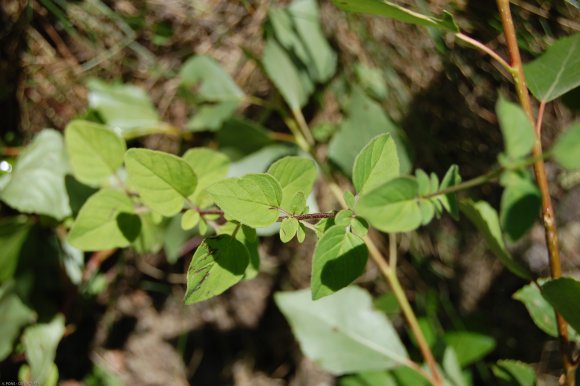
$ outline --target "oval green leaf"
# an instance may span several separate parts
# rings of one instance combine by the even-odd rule
[[[183,207],[185,199],[193,193],[196,187],[197,179],[195,174],[187,162],[180,158],[163,152],[145,149],[129,149],[125,155],[125,162],[127,169],[129,185],[137,190],[144,204],[160,214],[168,217],[177,214]]]
[[[295,236],[297,232],[299,227],[299,221],[295,218],[292,217],[288,218],[284,218],[281,224],[280,229],[280,240],[284,243],[288,242]]]
[[[580,122],[577,122],[573,125],[557,138],[556,142],[552,150],[555,159],[559,164],[568,169],[580,169]]]
[[[492,337],[474,332],[462,331],[457,331],[455,332],[450,332],[445,334],[444,339],[447,344],[455,351],[461,367],[465,367],[481,359],[494,350],[496,345],[495,341]]]
[[[354,186],[359,194],[367,192],[385,183],[399,175],[399,162],[396,145],[390,134],[386,133],[376,137],[367,144],[356,157],[354,164],[352,173]]]
[[[265,227],[275,223],[279,215],[279,209],[282,198],[282,190],[278,181],[268,174],[249,174],[240,178],[231,178],[223,180],[211,186],[207,190],[210,195],[227,216],[251,227]]]
[[[366,371],[390,369],[408,363],[408,355],[395,330],[386,316],[372,307],[372,299],[366,291],[357,287],[348,287],[333,295],[313,302],[309,290],[275,294],[275,301],[290,324],[304,354],[325,369],[336,375]]]
[[[102,250],[128,246],[136,237],[135,233],[140,233],[134,228],[141,226],[136,224],[133,204],[129,197],[122,192],[109,188],[104,188],[89,198],[80,211],[72,226],[67,239],[71,245],[84,251]],[[129,229],[124,230],[123,226]]]
[[[496,111],[503,136],[506,154],[509,158],[514,159],[520,158],[528,155],[531,151],[533,147],[535,139],[534,129],[531,121],[521,107],[509,101],[502,97],[500,97],[496,105]]]
[[[498,361],[492,367],[493,374],[500,380],[502,385],[517,386],[536,386],[536,376],[533,368],[529,365],[520,361],[503,359]]]
[[[364,273],[368,256],[368,252],[364,241],[359,237],[347,231],[344,226],[335,225],[325,232],[318,242],[315,249],[313,257],[311,283],[312,299],[316,300],[332,294],[349,285],[357,278]]]
[[[384,232],[406,232],[411,231],[417,228],[421,225],[423,217],[418,198],[418,185],[415,179],[408,177],[400,177],[390,181],[367,193],[361,196],[355,207],[355,212],[366,220],[376,228]]]
[[[88,185],[99,186],[105,185],[108,178],[116,172],[123,162],[123,157],[126,150],[126,145],[124,140],[107,127],[93,122],[76,120],[69,123],[65,130],[65,142],[67,151],[71,164],[74,175],[79,181]]]
[[[524,71],[528,87],[534,96],[541,101],[548,102],[553,100],[573,89],[580,86],[580,33],[575,34],[561,39],[556,42],[544,53],[539,58],[528,64],[524,65]]]
[[[570,277],[564,277],[557,279],[551,280],[542,285],[542,295],[564,318],[577,333],[580,333],[580,282]]]
[[[247,250],[241,242],[229,235],[223,234],[213,238],[208,238],[197,249],[193,257],[187,273],[187,290],[184,299],[185,304],[191,304],[206,300],[222,293],[237,283],[242,280],[245,271],[249,262],[249,256]]]
[[[279,182],[283,192],[282,201],[280,206],[287,211],[291,211],[292,201],[296,193],[300,192],[304,194],[304,197],[308,197],[311,192],[317,176],[317,172],[316,167],[313,161],[302,157],[292,156],[287,156],[277,161],[270,166],[267,173],[273,176]]]

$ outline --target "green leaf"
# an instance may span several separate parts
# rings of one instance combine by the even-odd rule
[[[580,282],[570,277],[564,277],[557,279],[551,280],[542,285],[542,295],[564,318],[577,333],[580,333]]]
[[[444,337],[445,342],[455,351],[461,367],[465,367],[484,358],[488,354],[493,351],[496,345],[494,339],[486,335],[472,332],[459,331],[446,333]]]
[[[138,232],[138,236],[132,241],[131,246],[136,252],[141,254],[150,253],[157,253],[163,248],[165,240],[165,229],[168,224],[164,221],[157,221],[153,212],[147,213],[140,213],[138,217],[134,216],[126,217],[130,220],[125,229],[121,231],[130,239],[134,237]]]
[[[386,98],[388,93],[385,80],[383,74],[383,70],[375,67],[370,67],[362,63],[355,63],[355,73],[359,83],[369,95],[379,100],[382,100]]]
[[[207,194],[206,189],[213,184],[221,180],[227,175],[229,166],[229,160],[227,156],[217,151],[206,148],[194,148],[188,150],[182,157],[191,167],[197,177],[197,184],[194,193],[188,197],[200,207],[204,208],[211,205],[211,200]]]
[[[296,193],[301,192],[306,198],[310,194],[317,176],[317,172],[316,167],[313,161],[305,158],[294,156],[289,156],[281,159],[272,164],[268,170],[268,174],[272,175],[279,183],[282,189],[282,201],[280,206],[287,211],[291,210],[292,201]]]
[[[185,199],[193,193],[196,187],[197,179],[190,165],[182,159],[173,155],[163,152],[145,149],[129,149],[125,155],[125,162],[127,169],[129,185],[138,191],[144,204],[160,214],[168,217],[177,214],[183,207]]]
[[[344,191],[343,193],[343,197],[345,201],[347,204],[348,208],[352,209],[355,205],[355,200],[356,202],[355,196],[349,191]]]
[[[328,153],[330,159],[341,168],[344,173],[348,175],[353,171],[353,166],[357,156],[365,146],[378,135],[390,133],[396,145],[400,171],[404,173],[410,170],[411,163],[405,147],[402,142],[398,133],[399,129],[386,115],[381,105],[367,96],[360,88],[356,87],[351,94],[349,102],[346,107],[347,118],[341,124],[338,131],[333,137],[329,144]]]
[[[312,83],[306,76],[303,70],[297,67],[292,61],[290,57],[278,43],[273,39],[267,39],[263,53],[262,63],[269,78],[274,84],[286,102],[293,111],[298,111],[301,107],[305,105],[314,88]]]
[[[306,231],[305,226],[302,222],[299,222],[299,226],[297,230],[296,236],[299,243],[303,243],[305,239],[306,235]]]
[[[497,361],[492,367],[493,374],[501,381],[501,385],[510,386],[536,386],[536,378],[534,370],[528,365],[520,361],[503,359]]]
[[[258,249],[259,245],[259,241],[256,230],[245,225],[241,225],[241,228],[235,233],[235,238],[245,246],[249,255],[249,263],[244,274],[244,280],[248,280],[256,277],[259,272],[260,266],[260,258]],[[219,228],[218,234],[233,234],[234,230],[238,227],[238,223],[232,222],[228,222]]]
[[[92,79],[87,82],[89,90],[89,106],[98,112],[107,125],[115,128],[126,134],[132,129],[147,129],[159,126],[159,117],[148,95],[145,91],[138,87],[130,85],[116,84],[108,84],[96,79]]]
[[[184,299],[185,304],[191,304],[206,300],[222,293],[240,281],[243,277],[246,269],[249,263],[249,257],[248,252],[244,245],[230,235],[223,234],[213,238],[208,238],[197,249],[193,257],[187,273],[187,290]]]
[[[65,151],[64,141],[60,133],[51,129],[42,130],[19,156],[6,184],[0,192],[0,199],[13,208],[25,213],[33,213],[50,216],[60,220],[70,215],[71,211],[65,186],[65,176],[69,171],[69,166]]]
[[[22,215],[17,217],[5,218],[0,220],[0,257],[0,284],[5,282],[10,279],[11,279],[17,267],[21,250],[26,240],[32,225],[29,221],[27,217]]]
[[[220,145],[220,149],[230,157],[234,161],[256,152],[265,147],[272,144],[273,141],[268,132],[264,127],[253,121],[240,118],[232,118],[226,122],[222,128],[218,133],[218,141]],[[265,170],[265,169],[259,171],[261,172]]]
[[[371,225],[380,230],[387,233],[394,232],[406,232],[411,231],[419,227],[422,222],[422,212],[417,200],[418,192],[418,185],[415,179],[408,177],[400,177],[390,181],[367,193],[361,196],[355,208],[355,212],[368,221]]]
[[[4,284],[0,288],[0,361],[4,361],[13,351],[13,343],[19,335],[22,328],[28,324],[32,323],[37,315],[22,302],[16,293],[15,289],[14,282],[9,282]]]
[[[337,60],[336,55],[332,50],[323,33],[320,23],[320,17],[317,2],[313,0],[294,0],[288,8],[288,11],[292,18],[299,39],[303,42],[305,50],[308,55],[308,59],[303,61],[309,71],[312,78],[319,82],[325,82],[333,75],[336,69]]]
[[[135,215],[133,204],[130,198],[122,192],[109,188],[104,188],[89,198],[80,211],[71,228],[67,239],[71,245],[84,251],[101,250],[128,246],[139,234],[140,226],[135,223],[139,219]],[[126,219],[130,219],[128,224]]]
[[[449,386],[466,386],[467,384],[463,375],[459,361],[454,349],[450,347],[447,347],[444,352],[442,365],[445,372],[446,377],[451,385]]]
[[[207,190],[210,195],[227,216],[251,227],[263,227],[271,225],[277,220],[282,197],[282,190],[279,183],[271,176],[267,174],[249,174],[240,178],[231,178],[223,180],[211,186]]]
[[[513,294],[513,298],[523,303],[535,324],[539,328],[547,334],[553,337],[558,337],[558,332],[556,319],[554,309],[543,296],[539,288],[533,283],[531,283],[523,287]],[[569,328],[568,332],[571,339],[576,339],[575,334],[573,330]],[[539,281],[542,284],[546,281]]]
[[[352,220],[351,225],[351,229],[352,233],[360,237],[365,237],[368,232],[368,223],[362,218],[357,216]]]
[[[363,194],[373,189],[398,176],[400,167],[397,152],[396,145],[390,134],[386,133],[376,137],[364,147],[355,159],[352,173],[354,186],[359,194]]]
[[[201,218],[201,217],[198,211],[194,209],[190,209],[183,213],[181,220],[181,226],[183,230],[189,230],[194,228],[199,222]]]
[[[352,210],[348,209],[344,209],[339,211],[336,215],[334,219],[335,220],[335,224],[344,227],[349,226],[353,218],[353,214]]]
[[[280,229],[280,240],[284,243],[288,242],[295,236],[297,232],[299,227],[299,221],[295,218],[292,217],[288,218],[284,218],[281,224]]]
[[[515,177],[506,187],[502,195],[501,203],[500,218],[502,227],[510,240],[515,241],[522,237],[531,227],[539,217],[541,201],[541,196],[539,190],[532,180],[527,176],[523,176],[515,175]]]
[[[43,386],[51,374],[53,364],[56,354],[56,350],[65,330],[65,322],[63,314],[58,314],[49,323],[37,324],[28,328],[24,331],[22,339],[25,350],[27,360],[30,366],[31,372],[31,379]]]
[[[65,130],[65,142],[67,151],[75,178],[81,182],[88,185],[99,186],[105,185],[110,177],[121,167],[126,149],[125,141],[107,127],[96,123],[78,120],[74,120],[68,124]]]
[[[459,219],[459,213],[457,201],[455,193],[447,193],[449,194],[435,197],[451,215],[455,219]],[[452,165],[448,170],[445,175],[439,189],[443,190],[455,185],[459,184],[461,182],[461,178],[459,174],[459,170],[457,165]]]
[[[379,371],[375,372],[364,372],[356,374],[349,375],[342,377],[339,381],[338,386],[397,386],[397,384],[393,378],[390,374],[384,371]]]
[[[375,371],[388,369],[403,365],[409,361],[408,355],[395,330],[385,315],[373,309],[371,296],[365,291],[357,287],[348,287],[333,295],[317,301],[312,301],[309,290],[275,294],[275,302],[289,322],[304,354],[325,369],[336,375],[366,371]]]
[[[237,108],[239,103],[236,101],[227,101],[211,105],[206,104],[200,107],[196,114],[189,120],[186,126],[188,130],[195,132],[204,131],[216,131],[220,129],[225,121],[229,119],[233,115]]]
[[[293,197],[289,204],[289,213],[294,215],[298,214],[302,214],[306,212],[308,210],[308,206],[306,204],[306,199],[304,193],[300,192],[296,192]]]
[[[179,74],[181,81],[184,86],[191,87],[201,83],[196,94],[205,101],[217,102],[226,101],[239,101],[245,97],[244,93],[224,70],[215,60],[207,56],[197,55],[187,60],[182,67]]]
[[[459,32],[458,28],[450,14],[446,13],[442,19],[435,18],[412,11],[403,6],[384,0],[333,0],[333,3],[338,7],[348,12],[358,13],[362,13],[390,18],[407,23],[427,27],[433,27],[455,32]]]
[[[334,293],[347,286],[364,273],[368,256],[367,248],[363,240],[359,237],[347,231],[343,226],[335,225],[326,231],[317,243],[313,256],[311,281],[312,299],[316,300]]]
[[[400,367],[391,371],[392,374],[396,381],[397,386],[432,386],[431,382],[425,379],[423,375],[416,370],[408,367]]]
[[[163,249],[168,262],[171,264],[175,264],[180,256],[181,257],[183,248],[187,241],[189,239],[194,236],[195,233],[191,231],[184,231],[181,227],[181,220],[178,215],[170,219],[169,219],[166,227],[163,233],[162,232]]]
[[[520,106],[509,101],[502,97],[500,97],[496,105],[496,112],[498,116],[500,126],[503,136],[506,154],[509,158],[514,159],[520,158],[528,155],[531,151],[534,145],[535,138],[534,129],[532,123]]]
[[[541,101],[548,102],[553,100],[573,89],[580,86],[580,32],[575,34],[561,39],[556,42],[544,53],[538,58],[532,62],[524,65],[524,71],[528,87],[534,96]]]
[[[558,137],[552,150],[555,159],[559,164],[568,169],[580,169],[580,122],[576,122],[566,131]]]
[[[460,202],[460,209],[469,219],[483,235],[490,249],[511,272],[520,277],[527,280],[531,279],[530,273],[518,262],[510,255],[505,246],[502,236],[498,216],[494,208],[484,201],[474,202],[470,200]]]

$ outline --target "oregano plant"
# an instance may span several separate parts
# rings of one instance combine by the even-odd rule
[[[560,340],[562,361],[562,384],[574,386],[579,357],[576,345],[580,328],[580,281],[562,275],[556,222],[544,165],[547,158],[570,170],[580,168],[580,124],[571,124],[547,151],[541,147],[542,116],[546,105],[580,85],[580,33],[556,41],[543,55],[524,65],[521,60],[508,0],[497,0],[509,59],[462,32],[449,12],[438,17],[422,14],[393,2],[378,0],[334,0],[336,6],[346,11],[385,17],[422,27],[438,29],[495,60],[512,80],[519,100],[497,96],[496,113],[504,144],[496,165],[483,175],[465,180],[460,176],[461,165],[449,165],[444,176],[413,169],[401,131],[386,117],[379,116],[380,126],[375,132],[358,133],[356,127],[377,104],[358,84],[353,87],[345,120],[338,130],[329,129],[328,159],[317,151],[326,134],[312,129],[302,111],[319,86],[328,83],[337,70],[337,57],[322,31],[317,3],[311,0],[295,0],[287,7],[274,7],[269,11],[263,53],[254,59],[279,93],[278,102],[247,95],[214,59],[198,54],[185,62],[178,75],[184,97],[192,100],[197,109],[183,130],[161,121],[146,94],[134,86],[112,85],[94,79],[89,83],[91,108],[101,116],[101,122],[80,119],[69,122],[63,134],[46,128],[17,157],[12,173],[0,181],[0,200],[23,215],[48,217],[58,231],[58,244],[78,253],[130,248],[140,252],[164,252],[170,257],[167,229],[186,239],[193,235],[202,236],[191,255],[183,301],[188,305],[215,298],[240,282],[254,278],[260,270],[260,236],[278,234],[282,243],[313,241],[310,289],[275,293],[275,302],[290,324],[304,354],[341,379],[341,385],[471,385],[464,369],[494,349],[493,340],[475,333],[449,332],[436,351],[398,276],[399,235],[415,231],[447,215],[456,220],[462,217],[471,221],[493,253],[511,273],[530,283],[514,294],[514,298],[524,303],[537,327]],[[9,310],[14,320],[0,349],[2,359],[9,354],[23,327],[22,341],[30,369],[21,378],[47,381],[59,373],[53,365],[55,347],[65,331],[62,314],[49,322],[33,324],[35,313],[20,300],[12,279],[32,220],[16,215],[0,227],[0,238],[7,242],[0,275],[2,310]],[[505,242],[521,239],[537,219],[539,210],[545,233],[552,277],[537,278],[514,256]],[[378,311],[369,292],[352,284],[365,273],[369,259],[388,284],[414,343],[401,338],[400,331],[383,312]],[[184,137],[202,131],[215,133],[220,146],[195,147],[176,154],[134,146],[133,139],[154,133]],[[523,386],[535,384],[534,370],[524,363],[505,357],[489,367],[496,381]],[[285,135],[274,138],[259,122],[235,117],[239,108],[247,103],[278,115],[286,125]],[[499,211],[490,203],[468,195],[471,188],[498,182],[503,188]],[[318,184],[333,194],[334,210],[320,211],[314,195]],[[42,329],[47,331],[44,363],[35,355],[32,342]],[[388,238],[387,254],[383,252],[380,233]]]

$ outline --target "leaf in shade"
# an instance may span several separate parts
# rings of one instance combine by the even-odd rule
[[[313,255],[311,282],[312,298],[316,300],[334,293],[349,285],[364,272],[367,263],[368,253],[365,243],[361,238],[347,231],[344,226],[336,225],[325,232],[318,242]]]
[[[397,154],[399,162],[400,173],[405,173],[410,170],[411,166],[410,158],[398,132],[400,130],[386,115],[381,105],[366,95],[359,87],[355,87],[346,106],[346,113],[347,117],[341,124],[338,130],[330,141],[328,151],[329,158],[340,167],[345,174],[350,175],[356,158],[363,148],[377,136],[382,134],[389,133],[396,144]]]
[[[227,101],[212,105],[206,104],[200,107],[194,116],[190,119],[186,125],[187,129],[194,132],[205,131],[218,131],[223,125],[235,112],[238,106],[238,102]]]
[[[13,280],[0,286],[0,361],[3,361],[12,353],[14,342],[19,335],[22,328],[35,320],[36,314],[21,301],[17,294]]]
[[[503,359],[497,361],[492,367],[493,374],[501,381],[500,385],[511,386],[536,386],[536,376],[533,368],[527,364],[519,361],[513,360]]]
[[[528,87],[534,96],[541,101],[548,102],[553,100],[573,89],[580,86],[580,32],[575,34],[558,40],[545,52],[539,57],[530,63],[524,65],[524,71]]]
[[[32,224],[25,215],[4,218],[0,220],[0,257],[0,284],[1,284],[12,278],[18,264],[20,253],[24,243],[26,240]]]
[[[570,277],[562,277],[562,278],[551,280],[542,285],[542,295],[564,318],[577,333],[580,333],[580,282]]]
[[[249,258],[247,250],[242,243],[229,235],[223,234],[213,238],[208,238],[198,247],[193,257],[187,273],[187,290],[184,299],[185,304],[191,304],[209,299],[222,293],[237,283],[242,280],[245,271],[249,262]]]
[[[538,188],[528,175],[522,176],[514,173],[514,177],[507,183],[501,199],[500,221],[503,229],[510,240],[516,241],[524,235],[529,230],[539,217],[541,202],[541,196]]]
[[[274,297],[277,304],[288,321],[305,355],[325,369],[336,375],[368,371],[375,371],[389,369],[404,365],[409,361],[408,355],[395,330],[386,316],[373,308],[371,296],[364,290],[357,287],[347,287],[333,295],[313,302],[309,290],[281,293],[276,293]]]
[[[495,341],[492,337],[478,333],[463,331],[456,332],[449,332],[445,334],[444,341],[455,351],[461,367],[465,367],[484,358],[488,354],[493,351],[496,345]]]

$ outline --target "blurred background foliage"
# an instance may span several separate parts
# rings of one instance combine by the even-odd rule
[[[293,82],[279,52],[297,52],[305,37],[286,31],[289,1],[163,0],[12,0],[0,4],[0,143],[2,174],[11,169],[16,154],[44,127],[61,131],[74,117],[104,122],[118,129],[133,144],[180,154],[185,149],[201,145],[220,149],[233,160],[230,176],[265,170],[274,159],[298,152],[284,123],[283,100],[289,101],[268,78]],[[201,242],[197,232],[180,232],[178,221],[164,222],[162,239],[149,239],[134,251],[102,251],[85,255],[62,242],[66,227],[50,216],[19,216],[13,209],[2,205],[0,227],[1,272],[0,311],[0,379],[7,380],[43,377],[48,383],[100,385],[141,384],[252,385],[380,385],[381,374],[349,376],[338,380],[301,355],[285,320],[271,300],[274,291],[308,287],[313,241],[284,248],[276,237],[264,237],[261,245],[262,271],[254,280],[242,282],[224,295],[194,306],[182,306],[184,276],[193,250]],[[319,144],[317,151],[328,158],[335,172],[348,175],[355,155],[371,137],[386,130],[394,134],[400,146],[407,171],[412,166],[442,175],[452,163],[459,164],[464,180],[483,173],[495,162],[502,145],[494,109],[498,94],[512,95],[511,86],[492,61],[435,30],[421,29],[390,20],[344,14],[327,1],[319,2],[321,40],[312,43],[327,54],[322,62],[305,54],[290,57],[291,62],[309,76],[299,76],[294,108],[301,108]],[[510,297],[524,282],[506,273],[470,226],[444,218],[424,229],[402,236],[400,274],[434,348],[445,330],[444,342],[456,348],[462,366],[477,385],[491,384],[494,376],[485,364],[504,357],[532,363],[541,384],[555,384],[559,366],[558,343],[532,325],[524,306]],[[570,1],[513,0],[512,4],[524,60],[532,59],[559,37],[580,31],[579,12]],[[495,3],[465,0],[409,1],[400,2],[423,12],[438,15],[443,10],[452,11],[464,31],[505,54]],[[573,271],[580,265],[580,178],[549,165],[550,178],[559,213],[566,269]],[[543,141],[547,144],[578,115],[578,90],[546,108]],[[542,229],[538,226],[509,248],[538,275],[548,272]],[[358,282],[379,296],[374,305],[389,315],[407,343],[414,344],[404,332],[403,321],[384,282],[372,266]],[[67,190],[81,201],[69,203],[73,216],[92,190],[74,180],[67,180]],[[315,207],[329,211],[336,206],[325,186],[318,185]],[[476,194],[498,204],[502,190],[493,185],[481,188]],[[213,78],[222,80],[219,93],[189,86]],[[37,360],[31,350],[41,341],[46,350]]]

